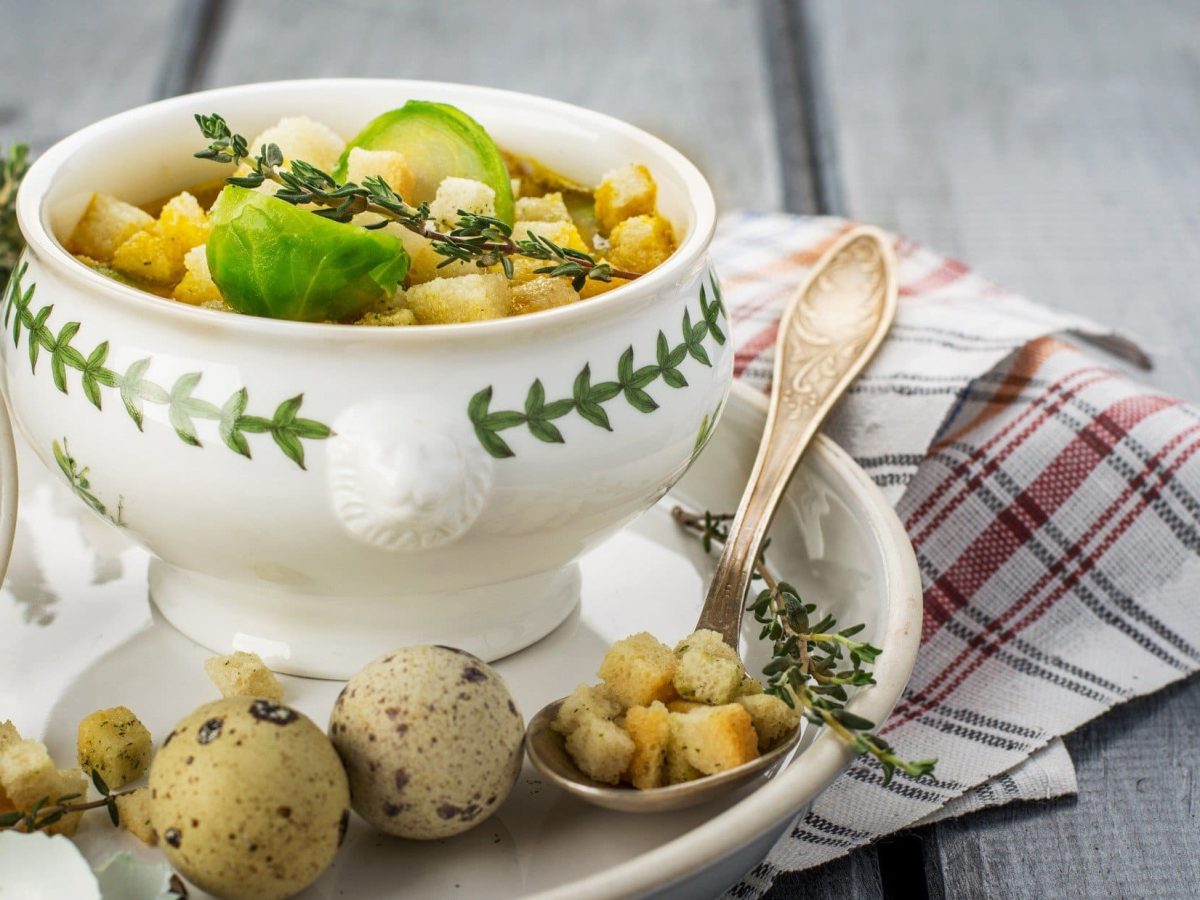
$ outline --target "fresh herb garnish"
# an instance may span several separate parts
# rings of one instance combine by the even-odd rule
[[[560,245],[529,231],[527,239],[513,238],[511,226],[496,218],[458,210],[459,219],[447,233],[436,229],[427,203],[411,206],[381,177],[366,177],[361,186],[353,182],[340,183],[331,175],[302,160],[292,160],[288,170],[283,169],[284,155],[276,144],[265,144],[253,157],[244,136],[233,133],[221,115],[198,115],[194,117],[209,145],[194,156],[222,163],[248,164],[250,172],[225,179],[231,185],[255,189],[269,179],[281,187],[273,196],[296,206],[319,206],[312,213],[345,224],[364,212],[381,217],[363,227],[373,230],[394,222],[431,241],[433,250],[445,258],[438,267],[458,261],[473,262],[482,269],[499,264],[509,278],[513,277],[512,256],[518,255],[548,263],[534,273],[571,279],[574,289],[581,290],[587,281],[609,282],[614,278],[634,280],[639,274],[616,269],[586,253]]]
[[[71,802],[83,796],[78,793],[63,794],[51,801],[49,797],[43,797],[28,810],[19,810],[0,814],[0,830],[22,829],[28,833],[52,826],[69,814],[100,808],[106,808],[113,826],[119,826],[120,820],[116,798],[134,792],[136,788],[115,792],[110,791],[100,774],[93,769],[91,776],[93,784],[101,795],[101,799],[79,803]]]
[[[28,146],[18,143],[10,146],[6,154],[0,150],[0,290],[6,285],[25,244],[17,223],[15,200],[20,183],[28,169]]]
[[[767,679],[765,692],[779,698],[815,724],[828,726],[858,754],[870,754],[880,762],[885,788],[898,770],[915,779],[932,774],[936,759],[906,761],[900,758],[886,740],[873,732],[876,724],[847,710],[848,687],[861,687],[876,683],[869,668],[883,651],[853,638],[865,628],[864,624],[838,629],[836,620],[828,614],[816,619],[817,605],[803,602],[794,586],[776,579],[765,565],[765,545],[756,562],[755,576],[764,586],[747,608],[763,626],[759,638],[773,641],[772,658],[762,670]],[[711,552],[714,542],[724,544],[733,515],[708,513],[694,514],[676,506],[671,514],[680,525],[700,536],[706,552]]]

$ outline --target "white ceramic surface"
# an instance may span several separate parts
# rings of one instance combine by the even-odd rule
[[[17,203],[29,250],[4,304],[3,380],[16,425],[46,465],[74,473],[78,494],[155,554],[150,575],[154,600],[171,623],[213,649],[255,648],[279,671],[339,677],[396,643],[454,642],[488,659],[500,658],[543,636],[569,614],[578,597],[575,559],[654,504],[685,471],[705,425],[716,416],[731,380],[732,353],[707,258],[714,222],[713,196],[700,173],[676,151],[644,132],[596,113],[527,95],[431,82],[325,80],[240,86],[171,99],[106,119],[62,141],[33,163]],[[647,164],[659,183],[659,206],[681,237],[680,249],[657,270],[602,297],[531,316],[462,325],[394,329],[296,323],[231,315],[162,301],[105,278],[74,261],[60,246],[95,189],[138,203],[220,175],[218,167],[191,156],[203,143],[191,115],[217,111],[249,136],[285,115],[306,114],[349,136],[372,117],[413,97],[455,103],[482,122],[500,144],[587,184],[629,160]],[[563,442],[545,442],[521,421],[504,423],[499,411],[537,418],[543,401],[573,400],[569,410],[552,420]],[[687,385],[672,388],[661,376],[660,346],[681,347],[693,344],[676,369]]]
[[[304,898],[503,897],[603,898],[713,896],[753,867],[792,819],[849,763],[850,754],[833,735],[808,732],[794,761],[757,787],[702,807],[654,816],[635,816],[602,810],[549,789],[529,766],[500,812],[473,831],[449,841],[415,843],[378,837],[356,819],[334,867],[304,894]],[[12,717],[27,735],[41,735],[63,764],[73,758],[76,722],[89,711],[118,703],[130,705],[160,737],[184,714],[216,696],[201,667],[209,653],[164,623],[145,600],[146,553],[126,541],[38,468],[23,482],[21,524],[9,577],[0,598],[0,717]],[[583,593],[581,607],[544,640],[497,663],[526,716],[593,674],[608,643],[644,628],[672,642],[688,632],[702,602],[704,582],[714,562],[669,517],[672,504],[726,511],[735,504],[752,463],[764,417],[763,399],[737,386],[708,448],[685,478],[653,510],[581,558]],[[830,441],[818,439],[790,489],[773,532],[771,563],[806,596],[846,622],[865,621],[864,638],[884,648],[876,669],[878,685],[853,697],[851,710],[877,721],[883,721],[902,691],[915,658],[920,626],[920,584],[913,554],[895,516],[869,479]],[[93,862],[121,848],[153,860],[158,854],[110,827],[99,812],[86,819],[78,839]],[[337,683],[284,676],[288,700],[324,724],[340,687]],[[743,633],[749,664],[759,668],[767,656],[751,622]]]

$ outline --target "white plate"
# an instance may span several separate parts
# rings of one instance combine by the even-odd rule
[[[831,735],[812,730],[791,765],[740,793],[698,808],[654,815],[629,815],[594,808],[545,786],[529,766],[497,815],[458,838],[425,843],[383,838],[356,819],[333,868],[302,896],[307,898],[428,896],[613,898],[641,895],[692,897],[715,894],[753,867],[786,827],[847,764],[851,754]],[[23,468],[20,523],[0,610],[0,718],[12,717],[25,735],[41,735],[62,766],[73,761],[76,723],[95,708],[124,704],[136,711],[156,736],[215,693],[201,666],[208,653],[153,615],[146,591],[147,554],[93,515],[35,462]],[[496,664],[527,716],[585,679],[591,681],[606,646],[632,632],[645,629],[672,643],[692,629],[712,560],[670,520],[672,505],[731,512],[752,463],[766,406],[759,394],[736,388],[712,442],[687,476],[660,505],[583,559],[583,597],[580,609],[546,639]],[[861,470],[831,441],[819,440],[798,474],[773,529],[770,563],[808,598],[846,623],[866,622],[865,638],[885,649],[876,667],[877,685],[853,698],[851,709],[878,722],[891,710],[910,674],[919,636],[920,584],[912,551],[891,509]],[[120,848],[150,859],[159,854],[109,825],[102,812],[87,815],[76,840],[94,863]],[[340,684],[284,676],[286,698],[323,726]],[[744,632],[752,672],[766,659],[751,621]]]

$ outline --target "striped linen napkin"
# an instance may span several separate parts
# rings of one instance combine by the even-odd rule
[[[825,792],[730,895],[749,898],[765,891],[779,872],[813,867],[902,828],[1019,799],[1042,799],[1075,792],[1074,767],[1059,737],[1115,705],[1187,676],[1200,665],[1200,501],[1200,410],[1138,384],[1114,366],[1114,356],[1143,367],[1148,362],[1135,345],[1084,319],[1047,310],[990,284],[961,264],[896,237],[900,301],[895,326],[879,353],[843,400],[824,429],[853,455],[895,506],[915,548],[925,588],[922,644],[910,684],[882,733],[908,757],[939,757],[936,778],[914,781],[901,774],[885,789],[877,763],[861,759]],[[724,218],[712,249],[732,323],[738,378],[768,391],[780,311],[810,267],[851,224],[839,219],[741,213]],[[1080,346],[1100,346],[1108,355],[1088,355]]]

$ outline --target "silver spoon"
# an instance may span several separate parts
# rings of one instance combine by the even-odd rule
[[[894,257],[886,239],[876,228],[857,227],[842,236],[827,250],[784,312],[776,345],[773,390],[758,455],[719,559],[696,628],[716,630],[735,650],[739,647],[740,624],[755,562],[779,502],[806,449],[834,405],[880,345],[894,318],[897,298]],[[561,735],[549,728],[563,700],[558,700],[541,709],[528,724],[526,746],[531,763],[554,785],[596,805],[624,811],[645,812],[671,810],[699,804],[743,784],[779,764],[793,748],[801,733],[799,727],[768,752],[738,767],[680,784],[645,790],[599,784],[581,772],[568,755]]]

